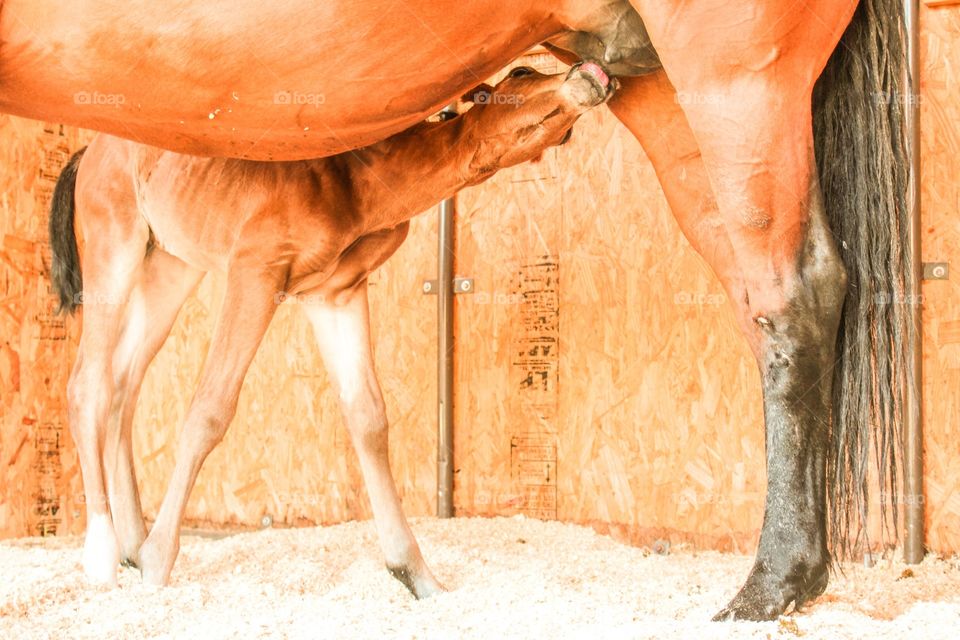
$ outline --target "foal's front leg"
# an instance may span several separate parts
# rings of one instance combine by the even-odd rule
[[[237,401],[244,377],[276,309],[276,293],[282,290],[286,276],[285,271],[269,270],[260,265],[235,264],[230,267],[221,311],[197,390],[189,408],[179,440],[174,471],[155,523],[139,552],[143,582],[161,585],[166,584],[179,550],[179,531],[188,498],[205,458],[222,439],[235,413]]]
[[[375,523],[388,570],[419,599],[443,590],[428,568],[405,518],[390,469],[388,457],[388,427],[382,395],[376,375],[370,343],[367,284],[365,279],[345,296],[339,296],[338,303],[322,304],[313,302],[303,305],[313,327],[322,357],[339,395],[343,417],[357,454],[373,511]]]
[[[123,330],[113,358],[113,405],[103,457],[110,508],[118,540],[121,563],[131,566],[139,566],[139,549],[146,537],[132,451],[132,428],[139,391],[149,365],[166,340],[181,307],[204,274],[158,248],[154,248],[145,258],[138,283],[131,293],[123,323]]]

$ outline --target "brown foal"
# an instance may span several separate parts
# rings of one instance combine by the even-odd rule
[[[280,300],[299,295],[326,366],[339,393],[342,412],[360,462],[386,565],[419,598],[441,589],[427,567],[404,516],[389,468],[385,411],[371,352],[365,279],[404,242],[410,218],[463,187],[486,180],[498,170],[538,157],[547,147],[563,143],[579,115],[609,98],[613,83],[597,65],[588,63],[551,77],[521,66],[513,71],[463,115],[445,122],[422,124],[372,146],[328,158],[276,163],[193,157],[101,135],[72,160],[58,182],[51,219],[53,279],[65,310],[84,303],[83,336],[68,388],[70,426],[80,454],[88,517],[83,562],[85,573],[93,582],[115,585],[119,561],[139,566],[145,583],[167,584],[179,547],[179,531],[187,500],[205,457],[223,437],[233,417],[243,379]],[[226,293],[203,371],[181,431],[172,478],[149,536],[144,525],[132,458],[131,429],[137,396],[147,367],[164,342],[183,303],[207,270],[226,271]],[[80,258],[77,236],[84,240]]]

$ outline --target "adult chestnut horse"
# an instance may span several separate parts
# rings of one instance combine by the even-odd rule
[[[863,511],[869,435],[876,429],[882,477],[892,490],[902,380],[904,305],[876,305],[878,293],[898,301],[903,292],[906,170],[900,135],[903,33],[901,0],[845,0],[400,0],[274,0],[74,0],[3,0],[0,10],[0,111],[74,124],[187,153],[288,161],[337,153],[379,140],[413,125],[535,44],[545,42],[562,56],[599,61],[616,75],[630,76],[611,108],[644,145],[683,231],[720,277],[761,370],[766,426],[768,493],[757,559],[743,587],[719,616],[768,619],[824,590],[828,572],[828,511],[834,545],[844,546]],[[105,512],[104,496],[91,495],[87,510]],[[90,398],[101,424],[109,408]],[[77,433],[79,446],[97,446],[90,434]],[[841,243],[831,237],[828,216]]]

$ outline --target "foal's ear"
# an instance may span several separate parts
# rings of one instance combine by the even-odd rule
[[[461,102],[470,102],[478,105],[487,103],[489,100],[489,96],[493,93],[494,88],[488,84],[482,83],[471,90],[463,94],[461,98]]]

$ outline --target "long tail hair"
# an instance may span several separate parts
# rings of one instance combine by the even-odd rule
[[[59,299],[58,313],[73,313],[81,303],[82,283],[82,275],[74,224],[75,212],[75,192],[78,168],[85,147],[72,156],[57,180],[52,198],[48,229],[51,252],[51,281]]]
[[[902,0],[861,0],[853,19],[815,88],[813,108],[817,163],[828,216],[848,272],[849,284],[837,341],[837,364],[834,371],[831,455],[828,464],[829,537],[835,553],[846,556],[870,543],[867,537],[871,452],[876,459],[880,491],[882,539],[898,540],[898,508],[905,392],[908,372],[908,334],[911,329],[907,279],[911,268],[907,195],[910,177],[905,139],[906,33]]]

